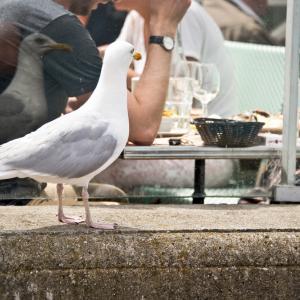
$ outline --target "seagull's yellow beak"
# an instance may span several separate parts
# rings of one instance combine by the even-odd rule
[[[133,56],[134,60],[140,60],[142,57],[141,53],[136,51],[136,52],[133,53]]]
[[[72,47],[70,45],[62,43],[57,43],[48,45],[46,46],[50,49],[48,50],[60,50],[70,52],[72,51]]]

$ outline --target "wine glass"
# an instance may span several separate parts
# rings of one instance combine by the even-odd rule
[[[195,81],[193,94],[195,99],[201,102],[202,108],[202,116],[207,118],[208,114],[208,103],[214,99],[218,95],[220,88],[220,74],[215,64],[208,64],[204,63],[199,65],[199,68],[194,77]]]

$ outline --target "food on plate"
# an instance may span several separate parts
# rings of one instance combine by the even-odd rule
[[[270,117],[270,114],[267,112],[260,110],[252,110],[254,111],[241,113],[233,117],[232,119],[239,121],[247,121],[249,122],[254,121],[265,122],[266,120],[266,119]]]
[[[253,113],[256,114],[260,115],[264,117],[270,117],[270,114],[267,112],[260,110],[256,109],[258,110],[254,110]]]
[[[164,117],[172,117],[177,116],[177,114],[175,110],[170,110],[164,109],[162,115]]]
[[[281,134],[282,133],[283,125],[283,115],[279,113],[273,114],[260,110],[259,111],[258,109],[251,112],[244,112],[232,117],[232,119],[236,120],[245,121],[253,121],[264,122],[265,124],[261,130],[261,132],[267,133],[266,132],[277,134]],[[300,121],[299,123],[299,129],[300,127]]]

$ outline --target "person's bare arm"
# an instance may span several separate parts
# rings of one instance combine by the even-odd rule
[[[151,43],[148,47],[147,59],[144,71],[136,88],[133,94],[128,92],[128,104],[130,127],[130,131],[129,140],[136,144],[150,145],[156,136],[159,126],[165,101],[168,83],[170,66],[172,53],[165,50],[159,45]],[[150,30],[150,35],[170,36],[175,37],[177,26],[190,4],[192,0],[149,0],[151,9]]]
[[[136,88],[133,94],[128,91],[128,104],[130,128],[129,140],[136,144],[150,145],[156,136],[160,123],[163,109],[165,101],[168,84],[170,66],[172,53],[165,50],[159,45],[152,44],[148,46],[147,60],[144,71]],[[177,26],[191,3],[191,0],[149,0],[151,13],[150,24],[150,35],[168,36],[175,37]],[[84,95],[83,99],[75,99],[74,103],[68,102],[75,109],[85,102],[79,100],[86,100],[88,96]]]

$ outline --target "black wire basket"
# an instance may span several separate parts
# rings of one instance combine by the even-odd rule
[[[205,145],[213,146],[226,147],[246,147],[255,145],[256,143],[257,136],[264,124],[263,122],[258,122],[254,121],[252,122],[240,121],[225,119],[201,118],[195,118],[192,122],[196,127]]]

